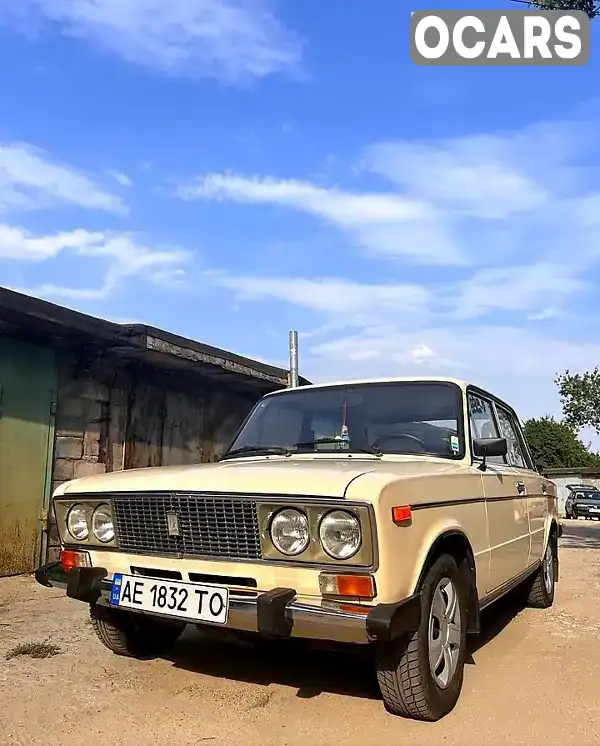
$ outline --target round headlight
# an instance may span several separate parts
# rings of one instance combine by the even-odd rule
[[[89,535],[89,528],[87,520],[85,508],[81,505],[74,505],[69,511],[67,518],[67,527],[70,534],[79,541],[83,541],[87,539]]]
[[[319,537],[324,550],[328,555],[337,560],[349,559],[359,550],[362,540],[360,523],[355,516],[345,511],[335,510],[326,515],[322,520],[319,529]]]
[[[113,540],[115,535],[114,529],[114,525],[110,506],[106,504],[102,504],[96,508],[92,517],[92,530],[96,539],[103,543],[107,543]]]
[[[270,530],[272,542],[277,550],[286,555],[297,555],[303,552],[308,546],[310,539],[308,521],[305,515],[299,511],[294,509],[283,509],[275,515],[272,521]]]

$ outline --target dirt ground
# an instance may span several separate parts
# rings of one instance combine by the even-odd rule
[[[175,746],[207,743],[224,744],[437,744],[464,746],[471,744],[600,744],[600,522],[565,521],[565,534],[561,542],[561,573],[554,607],[548,611],[520,610],[503,601],[485,613],[483,634],[472,640],[462,697],[452,714],[435,724],[416,723],[391,716],[383,708],[368,657],[293,648],[268,661],[251,648],[207,639],[190,627],[168,659],[137,661],[114,656],[98,642],[87,619],[87,606],[67,599],[61,591],[39,587],[31,578],[0,579],[0,742],[5,746],[16,744],[150,744]],[[26,656],[6,657],[19,643],[51,642],[61,649],[56,656],[39,660]]]

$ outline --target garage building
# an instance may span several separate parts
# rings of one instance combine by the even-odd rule
[[[49,509],[52,491],[60,482],[87,475],[129,468],[214,461],[219,457],[256,401],[266,393],[288,386],[288,371],[143,325],[121,325],[86,315],[0,287],[0,576],[30,572],[41,562],[54,559],[59,545]]]

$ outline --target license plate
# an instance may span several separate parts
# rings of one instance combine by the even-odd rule
[[[177,617],[191,621],[207,622],[217,624],[227,624],[229,604],[228,589],[219,587],[120,574],[115,574],[113,578],[110,601],[111,605],[121,608],[129,608]]]

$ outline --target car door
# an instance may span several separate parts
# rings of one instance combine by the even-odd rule
[[[505,457],[486,458],[486,469],[482,473],[483,493],[485,497],[490,553],[490,569],[486,592],[492,591],[522,573],[528,565],[530,550],[530,536],[525,489],[521,483],[525,480],[522,470],[510,463],[509,459],[515,460],[510,454]],[[468,402],[471,434],[471,438],[488,438],[503,437],[499,430],[496,409],[492,399],[480,392],[468,391]]]
[[[519,488],[525,499],[525,507],[528,519],[530,538],[530,548],[527,565],[531,565],[543,556],[545,545],[545,533],[549,499],[552,497],[551,483],[538,473],[534,468],[532,458],[527,448],[524,436],[519,422],[513,412],[497,403],[496,408],[500,433],[507,441],[509,463],[515,468],[519,475]]]
[[[565,501],[565,513],[566,517],[570,517],[572,514],[573,492],[571,491],[570,491]]]

